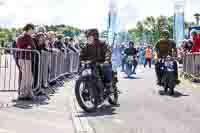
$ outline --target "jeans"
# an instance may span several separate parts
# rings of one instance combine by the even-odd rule
[[[125,66],[126,61],[124,57],[121,62],[122,64],[122,71],[126,70],[125,69],[124,70]]]
[[[145,68],[148,62],[149,64],[149,68],[151,68],[151,58],[147,58],[146,57],[144,66]]]

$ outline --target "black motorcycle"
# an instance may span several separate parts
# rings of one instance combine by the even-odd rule
[[[118,96],[119,94],[117,86],[118,79],[117,78],[117,72],[112,71],[112,82],[109,87],[105,84],[103,75],[102,74],[102,67],[106,64],[98,64],[85,63],[81,64],[81,69],[79,75],[80,75],[78,80],[76,81],[75,90],[75,94],[77,101],[79,105],[84,111],[89,112],[95,112],[99,106],[101,106],[104,102],[104,101],[108,100],[108,102],[112,105],[117,105],[118,103]]]
[[[161,86],[165,87],[164,88],[165,93],[168,93],[166,92],[170,91],[170,95],[173,95],[174,93],[174,89],[176,86],[177,84],[176,75],[175,71],[176,73],[177,66],[176,66],[177,64],[174,58],[170,56],[168,56],[165,58],[160,59],[160,64],[161,80]]]

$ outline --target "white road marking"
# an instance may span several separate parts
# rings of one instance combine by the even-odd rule
[[[76,100],[74,92],[74,90],[73,88],[71,93],[70,100],[71,112],[72,110],[71,114],[72,120],[76,133],[94,133],[93,129],[89,124],[88,119],[85,117],[77,117],[82,114],[80,112],[81,110]],[[74,86],[75,82],[76,81],[74,81],[69,84]]]
[[[16,133],[16,132],[5,129],[0,128],[0,133]]]
[[[113,119],[113,122],[120,124],[123,124],[125,122],[123,120],[117,119]]]

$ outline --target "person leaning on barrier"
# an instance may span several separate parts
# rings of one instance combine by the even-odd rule
[[[36,46],[37,51],[39,51],[41,59],[40,65],[41,71],[40,73],[42,73],[40,77],[41,79],[41,83],[40,83],[42,88],[46,88],[48,87],[47,80],[48,76],[47,73],[49,72],[46,72],[46,75],[44,75],[44,71],[49,71],[48,70],[48,65],[44,65],[44,63],[48,64],[48,56],[44,56],[44,58],[42,52],[45,51],[43,52],[48,52],[48,49],[47,49],[45,41],[46,41],[46,37],[44,33],[40,32],[41,33],[37,33],[34,38]],[[38,57],[35,57],[34,60],[34,66],[33,70],[34,74],[33,73],[34,77],[34,87],[36,87],[38,79],[38,68],[39,62],[37,61],[39,61]],[[45,94],[41,92],[42,93],[38,93],[38,95],[45,95]],[[39,89],[38,87],[37,89]]]
[[[155,52],[156,59],[155,68],[157,79],[157,84],[160,85],[161,85],[161,81],[162,75],[160,69],[160,62],[157,60],[164,57],[167,57],[169,55],[173,57],[177,57],[177,50],[175,41],[174,41],[170,39],[169,38],[169,31],[167,30],[163,30],[161,33],[161,39],[156,43],[155,48],[155,50],[156,54]],[[176,72],[175,73],[177,81],[177,83],[181,82],[178,80],[178,73],[177,62],[175,66],[176,67],[175,70]]]
[[[47,34],[47,39],[45,43],[47,44],[47,48],[49,49],[49,53],[50,52],[58,53],[60,51],[56,48],[55,47],[54,45],[56,41],[56,33],[52,31],[49,31]]]
[[[112,72],[111,55],[111,49],[107,44],[100,41],[99,38],[99,33],[97,29],[91,29],[90,31],[89,29],[87,33],[86,33],[88,41],[87,45],[81,50],[80,57],[80,61],[82,62],[87,61],[91,61],[93,63],[104,63],[105,65],[105,67],[103,69],[103,74],[105,78],[105,83],[108,88],[110,87],[112,79]]]
[[[34,96],[32,88],[33,79],[32,74],[32,59],[31,52],[23,51],[24,52],[19,52],[17,55],[17,64],[19,67],[20,74],[21,76],[19,78],[20,82],[19,99],[26,100],[35,98],[34,97]],[[34,26],[33,24],[28,24],[23,28],[24,32],[21,36],[19,36],[16,43],[17,47],[17,48],[22,49],[36,49],[36,47],[33,40],[31,36],[33,34]]]
[[[62,36],[61,34],[57,36],[57,40],[55,41],[54,46],[57,50],[58,49],[63,52],[65,51],[65,48],[63,40],[63,34]]]
[[[193,45],[191,51],[192,53],[199,52],[200,52],[200,39],[196,30],[193,30],[191,33],[192,41]]]
[[[76,43],[75,45],[75,41],[74,38],[70,38],[68,48],[75,53],[77,53],[77,49],[75,47]]]

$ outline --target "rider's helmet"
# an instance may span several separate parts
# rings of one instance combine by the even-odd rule
[[[164,39],[168,39],[169,38],[169,34],[170,34],[168,30],[166,29],[165,29],[161,31],[161,37],[166,38]]]
[[[95,40],[98,40],[99,36],[99,33],[97,29],[89,29],[86,33],[87,38],[91,36],[93,36]]]
[[[133,47],[134,46],[134,42],[133,41],[129,41],[129,48],[130,46]]]

